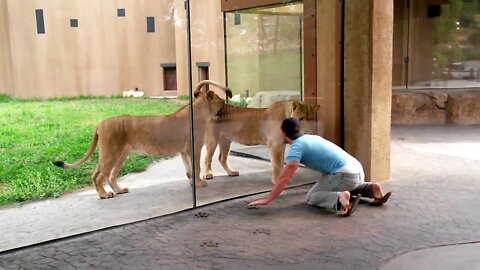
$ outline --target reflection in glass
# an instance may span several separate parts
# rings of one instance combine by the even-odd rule
[[[428,87],[449,88],[480,87],[480,2],[471,0],[421,1],[395,0],[394,56],[393,60],[394,86],[403,85],[408,82],[408,88],[423,88]]]
[[[272,103],[259,101],[263,92],[279,91],[273,101],[295,98],[300,99],[302,95],[303,81],[302,73],[303,57],[303,3],[292,3],[284,5],[256,8],[226,13],[226,46],[227,78],[229,87],[233,89],[234,94],[238,94],[243,98],[250,97],[249,107],[266,107]]]

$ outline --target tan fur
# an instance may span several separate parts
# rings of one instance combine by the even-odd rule
[[[187,176],[192,181],[190,134],[190,126],[189,122],[190,112],[188,105],[181,108],[171,115],[143,116],[133,116],[127,115],[106,119],[99,124],[93,134],[91,145],[84,157],[72,165],[61,161],[54,162],[55,165],[65,168],[77,167],[88,159],[95,150],[98,141],[99,147],[99,165],[92,176],[92,180],[101,199],[113,197],[113,193],[104,191],[103,185],[106,179],[114,192],[119,194],[128,192],[128,189],[119,187],[117,183],[117,176],[122,167],[124,162],[131,151],[138,151],[153,156],[181,153]],[[197,85],[193,105],[195,144],[195,154],[194,158],[196,179],[195,185],[201,187],[206,185],[206,181],[200,179],[200,155],[204,140],[206,122],[211,119],[218,119],[226,102],[212,91],[200,91],[201,87],[207,84],[213,84],[227,91],[228,90],[214,81],[204,80]]]
[[[221,120],[208,120],[206,140],[207,154],[205,160],[205,179],[213,179],[213,174],[211,168],[212,159],[217,143],[220,147],[219,161],[229,176],[236,176],[240,173],[232,169],[228,163],[228,155],[230,151],[230,146],[232,141],[247,145],[267,145],[272,163],[272,183],[275,183],[283,165],[285,145],[280,127],[283,120],[287,118],[292,117],[299,119],[302,124],[302,129],[306,132],[311,132],[313,128],[315,116],[320,107],[319,105],[310,105],[300,101],[299,100],[277,102],[266,108],[244,108],[235,106],[225,103],[224,116]]]

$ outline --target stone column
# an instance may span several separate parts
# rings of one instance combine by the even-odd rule
[[[344,105],[345,149],[359,160],[363,164],[367,180],[376,181],[390,179],[390,153],[391,119],[392,70],[393,18],[393,0],[346,0],[345,17],[345,44]]]

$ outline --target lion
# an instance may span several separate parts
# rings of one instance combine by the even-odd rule
[[[106,192],[103,186],[106,179],[116,194],[128,193],[128,188],[121,188],[117,183],[117,176],[130,152],[136,151],[155,156],[180,153],[189,179],[192,184],[190,129],[189,119],[190,115],[189,105],[185,105],[174,113],[169,115],[139,116],[127,115],[109,118],[99,123],[94,132],[90,146],[83,158],[72,164],[61,161],[54,161],[55,165],[62,168],[75,168],[89,159],[95,150],[97,142],[99,146],[99,164],[92,176],[92,181],[100,198],[105,199],[113,197],[113,192]],[[195,185],[199,187],[206,186],[207,182],[200,178],[200,155],[204,140],[206,122],[211,119],[217,119],[222,116],[225,101],[212,91],[202,91],[201,87],[208,84],[212,84],[224,90],[227,96],[231,97],[231,90],[213,81],[205,80],[198,83],[194,92],[195,99],[193,103],[194,143]]]
[[[219,159],[220,163],[229,176],[238,176],[239,172],[231,168],[227,160],[230,151],[231,141],[246,145],[267,145],[269,149],[269,153],[272,166],[272,176],[271,180],[274,185],[283,165],[285,145],[280,127],[283,120],[290,117],[297,118],[302,124],[302,129],[308,133],[312,131],[316,112],[320,109],[320,105],[312,105],[296,100],[291,101],[281,101],[274,103],[267,108],[246,108],[236,106],[226,103],[223,118],[219,120],[209,120],[207,123],[207,134],[205,135],[207,152],[205,159],[205,170],[204,179],[213,179],[213,174],[211,168],[212,157],[218,144],[220,148]]]

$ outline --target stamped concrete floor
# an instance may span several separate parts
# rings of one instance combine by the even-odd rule
[[[67,238],[12,251],[0,253],[0,269],[248,269],[468,269],[480,269],[480,212],[475,205],[480,189],[478,178],[480,174],[480,126],[404,127],[398,126],[393,128],[392,139],[392,180],[383,182],[384,189],[392,191],[393,195],[387,205],[380,207],[361,206],[350,218],[342,218],[318,208],[308,206],[303,202],[309,186],[303,186],[287,190],[271,205],[257,209],[246,209],[247,202],[266,195],[260,194],[221,202],[174,214]],[[131,193],[114,199],[135,201],[136,193],[147,191],[140,188],[133,189]],[[144,211],[126,203],[111,209],[129,208],[131,212]],[[251,177],[260,177],[262,182],[268,182],[268,175],[252,173]],[[72,219],[78,221],[78,217],[72,215],[67,218],[54,220],[60,224]],[[36,237],[35,224],[31,224],[30,236]],[[218,179],[218,183],[225,181],[236,181],[236,178]],[[84,208],[85,201],[80,200],[75,207]],[[105,202],[89,198],[93,205]],[[245,159],[248,167],[253,167],[253,161]],[[19,219],[19,215],[12,214],[9,219]],[[229,186],[239,186],[239,182],[231,182]],[[439,264],[440,259],[446,260],[444,264]],[[215,189],[213,182],[210,188]]]
[[[100,200],[94,188],[90,187],[55,198],[31,202],[22,203],[0,208],[0,231],[3,235],[0,244],[0,252],[65,237],[160,216],[193,208],[193,191],[186,177],[183,163],[179,155],[172,159],[159,161],[148,168],[145,172],[128,175],[119,180],[119,186],[130,188],[130,193],[119,195],[107,200]],[[270,163],[257,159],[249,159],[233,156],[229,159],[232,167],[240,170],[241,176],[229,178],[216,160],[212,163],[213,171],[216,175],[215,180],[208,180],[208,187],[196,189],[197,206],[249,194],[271,190],[271,167]],[[293,182],[294,186],[311,182],[318,173],[308,169],[302,169],[304,173],[297,175]],[[262,158],[268,158],[268,153],[261,147],[247,147],[236,145],[234,149],[240,152],[257,155]],[[108,184],[104,186],[109,190]]]

